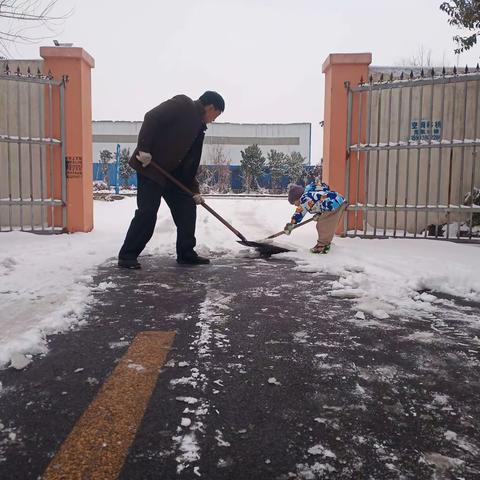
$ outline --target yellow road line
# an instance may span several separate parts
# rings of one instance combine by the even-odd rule
[[[95,480],[112,480],[118,477],[145,411],[161,368],[165,361],[174,339],[176,332],[155,332],[151,331],[138,333],[128,350],[88,408],[80,418],[43,475],[43,480]]]

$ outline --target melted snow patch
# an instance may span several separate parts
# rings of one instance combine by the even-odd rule
[[[322,445],[318,444],[308,449],[308,453],[312,455],[321,455],[327,458],[331,458],[335,459],[337,457],[336,456],[333,452]]]
[[[449,457],[435,452],[431,452],[423,454],[427,463],[431,465],[435,470],[435,474],[439,474],[439,477],[435,476],[434,478],[446,478],[444,475],[450,470],[462,466],[465,462],[461,459]]]
[[[130,369],[132,369],[138,372],[142,372],[145,371],[145,367],[142,365],[134,363],[130,363],[126,366]]]
[[[181,473],[188,465],[199,460],[200,458],[200,448],[198,444],[196,436],[194,432],[190,432],[181,437],[173,437],[174,441],[179,444],[178,448],[181,453],[176,457],[177,465],[177,474]]]
[[[334,467],[327,463],[321,463],[317,462],[312,465],[304,464],[296,464],[297,474],[292,478],[297,478],[301,480],[316,480],[320,478],[328,478],[327,474],[335,472],[336,470]]]

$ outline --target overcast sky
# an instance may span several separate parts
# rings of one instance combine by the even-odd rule
[[[323,118],[323,76],[320,67],[330,52],[372,52],[374,65],[396,65],[418,54],[420,48],[431,52],[433,61],[440,65],[475,65],[479,60],[480,46],[458,58],[453,54],[454,44],[452,40],[455,30],[448,25],[446,15],[438,9],[442,0],[404,0],[397,2],[386,0],[165,0],[60,0],[56,12],[73,10],[72,14],[59,29],[55,37],[62,42],[70,42],[85,49],[95,58],[96,66],[93,72],[93,118],[97,120],[140,120],[148,109],[179,92],[196,98],[206,89],[218,90],[226,99],[226,111],[218,120],[224,122],[312,122],[313,164],[321,158],[321,129],[318,124]],[[11,55],[20,58],[38,58],[38,44],[13,48]]]

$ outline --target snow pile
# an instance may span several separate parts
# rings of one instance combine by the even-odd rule
[[[12,357],[21,362],[19,355],[42,353],[46,351],[45,335],[51,333],[64,330],[77,321],[91,299],[93,275],[96,267],[110,257],[116,254],[128,225],[132,204],[123,206],[120,202],[114,202],[119,205],[118,214],[114,204],[102,202],[95,202],[96,229],[90,234],[78,233],[71,235],[38,235],[22,232],[6,232],[0,234],[0,365],[7,363]],[[115,287],[110,281],[96,286],[96,290],[106,290]]]
[[[64,330],[77,322],[92,299],[92,290],[108,290],[116,288],[113,281],[93,286],[94,268],[107,260],[114,262],[136,207],[135,197],[113,202],[95,201],[95,230],[88,234],[42,236],[19,232],[0,233],[0,365],[9,363],[13,355],[17,365],[28,364],[30,354],[46,352],[45,335]],[[332,295],[351,299],[353,309],[383,319],[394,313],[404,316],[428,316],[436,310],[435,290],[480,302],[480,248],[475,245],[463,245],[431,240],[366,240],[337,238],[329,255],[313,255],[308,250],[316,241],[316,227],[311,223],[291,233],[291,237],[281,236],[275,242],[297,250],[280,256],[295,261],[299,270],[311,273],[327,273],[341,277],[332,284]],[[282,229],[294,211],[285,199],[265,198],[209,198],[208,203],[251,240],[257,240]],[[254,256],[251,251],[236,243],[236,237],[203,209],[199,207],[197,226],[198,253],[207,255]],[[161,256],[174,256],[176,231],[167,206],[161,205],[155,235],[145,252]],[[431,294],[422,294],[421,290],[432,290]]]
[[[436,311],[437,298],[435,292],[450,294],[474,301],[480,301],[480,248],[476,245],[464,245],[431,240],[410,240],[398,239],[376,240],[348,239],[336,238],[334,247],[327,256],[314,257],[305,250],[286,255],[296,262],[300,271],[310,272],[321,272],[340,276],[339,280],[332,282],[332,296],[352,299],[353,304],[357,311],[357,318],[362,318],[362,312],[370,314],[379,319],[384,319],[393,314],[403,317],[427,317]],[[431,293],[424,292],[430,289]]]

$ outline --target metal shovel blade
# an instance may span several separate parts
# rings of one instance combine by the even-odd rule
[[[268,243],[257,242],[253,241],[243,241],[239,240],[238,243],[246,246],[255,248],[262,256],[266,256],[268,257],[272,255],[281,253],[290,252],[291,250]]]

